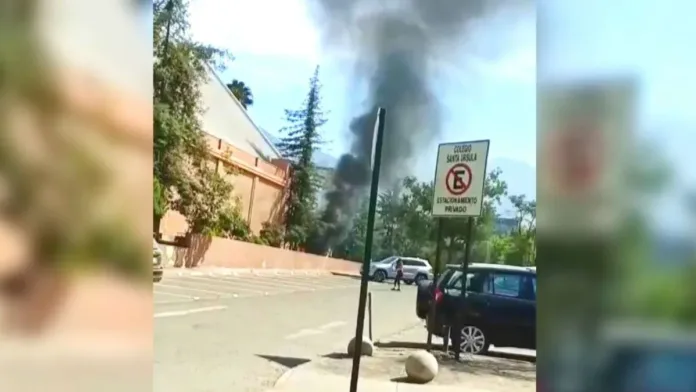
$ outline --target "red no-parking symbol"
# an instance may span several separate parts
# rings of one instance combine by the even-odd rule
[[[469,188],[472,182],[473,177],[471,168],[467,164],[459,163],[451,167],[446,174],[445,184],[448,191],[452,194],[457,196],[465,193]]]

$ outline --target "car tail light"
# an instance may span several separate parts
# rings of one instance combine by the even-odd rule
[[[443,293],[441,292],[439,288],[436,288],[435,293],[435,301],[436,303],[440,303],[443,297]]]

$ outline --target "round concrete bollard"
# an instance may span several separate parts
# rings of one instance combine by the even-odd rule
[[[372,356],[374,351],[374,346],[370,339],[364,336],[362,340],[361,351],[361,356]],[[349,356],[354,355],[356,345],[355,336],[349,342],[347,348],[347,352]]]
[[[434,356],[428,352],[423,350],[419,350],[411,354],[407,359],[405,363],[405,370],[409,380],[421,383],[426,383],[432,381],[436,376],[438,374],[439,368],[438,362]]]

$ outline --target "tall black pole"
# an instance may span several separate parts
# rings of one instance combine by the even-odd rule
[[[441,271],[441,248],[443,225],[442,218],[437,218],[437,227],[435,257],[435,271],[432,284],[430,288],[431,294],[431,303],[427,320],[427,331],[428,329],[426,349],[431,352],[432,346],[433,329],[437,323],[435,322],[436,316],[436,303],[435,298],[438,278]]]
[[[465,252],[461,267],[461,289],[460,296],[461,306],[460,304],[461,311],[457,313],[459,317],[455,317],[454,340],[454,345],[455,359],[459,361],[461,352],[461,332],[465,322],[464,318],[466,314],[466,286],[469,262],[470,260],[471,247],[473,240],[473,233],[475,218],[473,217],[468,217],[466,236]]]
[[[358,309],[355,338],[354,340],[355,344],[352,367],[350,385],[350,392],[357,392],[358,380],[362,350],[365,313],[370,264],[372,249],[374,224],[375,218],[379,184],[379,179],[386,109],[378,107],[372,168],[372,177],[368,213],[364,255]]]

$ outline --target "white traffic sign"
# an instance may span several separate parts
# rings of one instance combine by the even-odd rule
[[[486,140],[439,144],[438,150],[434,186],[434,194],[432,216],[437,217],[477,217],[481,215],[483,194],[490,141]]]

